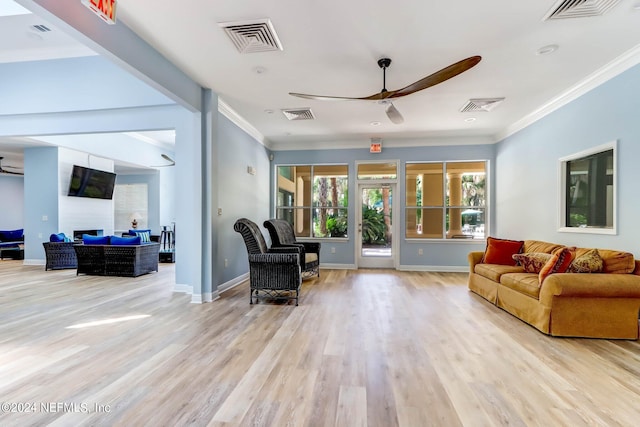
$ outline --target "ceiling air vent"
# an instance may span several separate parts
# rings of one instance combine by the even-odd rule
[[[544,20],[586,17],[600,16],[619,3],[621,0],[561,0],[555,4],[543,19]]]
[[[286,118],[291,121],[296,120],[314,120],[315,118],[310,108],[304,108],[302,109],[283,109],[282,111]]]
[[[45,32],[49,32],[52,30],[46,26],[41,24],[36,24],[38,25],[32,25],[31,28],[32,28],[36,31],[44,33]]]
[[[248,21],[229,22],[219,23],[233,43],[237,50],[241,53],[250,53],[270,51],[283,50],[282,46],[269,19],[264,19],[260,20]]]
[[[489,112],[495,108],[504,101],[504,97],[499,98],[484,98],[470,99],[460,110],[460,112]]]

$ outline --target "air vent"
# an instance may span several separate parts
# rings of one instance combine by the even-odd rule
[[[270,51],[283,50],[282,46],[269,19],[261,19],[263,20],[218,23],[224,30],[236,48],[241,53],[250,53]]]
[[[32,25],[31,27],[35,30],[42,33],[49,32],[52,30],[46,26],[41,24],[36,24],[38,25]]]
[[[504,97],[500,98],[486,98],[470,99],[460,110],[460,112],[489,112],[495,108],[504,101]]]
[[[310,108],[304,108],[302,109],[283,109],[282,111],[285,116],[289,121],[298,120],[314,120],[315,118]]]
[[[587,17],[600,16],[607,12],[610,9],[618,4],[621,0],[561,0],[553,6],[549,12],[542,20],[561,19]]]

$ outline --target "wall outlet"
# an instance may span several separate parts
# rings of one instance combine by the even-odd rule
[[[217,213],[220,217],[222,214],[222,208],[218,208],[217,211]]]
[[[336,252],[336,248],[335,247],[331,247],[331,251],[329,251],[333,254],[337,253]]]
[[[39,233],[38,236],[39,239],[43,238],[43,234],[41,233]]]
[[[224,259],[224,266],[225,268],[228,267],[228,259]]]
[[[48,217],[47,215],[43,215],[42,217],[42,221],[44,222],[48,221]]]
[[[423,250],[424,249],[420,248],[418,250],[418,255],[423,255]]]

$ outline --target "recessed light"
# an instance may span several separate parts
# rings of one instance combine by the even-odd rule
[[[273,114],[274,112],[274,110],[270,109],[266,109],[263,111],[267,114]]]
[[[469,117],[463,120],[466,122],[469,123],[476,121],[476,118],[474,117]]]
[[[259,75],[263,74],[267,72],[267,69],[264,67],[261,66],[257,66],[253,68],[253,71],[254,73]]]
[[[551,44],[542,47],[537,50],[536,53],[538,55],[545,55],[550,54],[556,51],[559,47],[557,44]]]
[[[374,121],[370,122],[370,125],[375,126],[380,126],[381,124],[381,122],[377,121]]]

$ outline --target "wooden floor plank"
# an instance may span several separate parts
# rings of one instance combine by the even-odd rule
[[[634,341],[550,338],[466,290],[467,273],[400,272],[392,270],[322,270],[320,277],[304,281],[299,305],[265,301],[249,306],[247,282],[223,293],[217,302],[191,305],[189,296],[174,292],[174,264],[161,264],[159,272],[134,278],[76,276],[74,270],[49,271],[12,260],[0,261],[0,397],[9,405],[0,414],[0,426],[9,426],[313,426],[533,426],[635,426],[640,416],[640,342]]]

